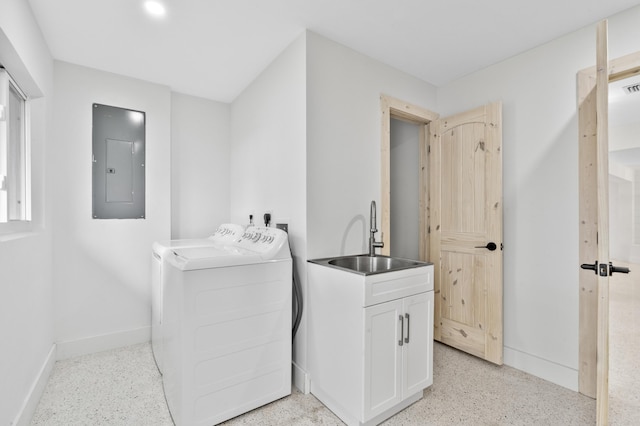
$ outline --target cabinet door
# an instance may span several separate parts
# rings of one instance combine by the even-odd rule
[[[364,308],[365,320],[364,387],[364,397],[363,418],[364,422],[402,401],[402,350],[404,343],[400,344],[402,337],[402,327],[405,321],[402,300],[396,300]]]
[[[434,314],[433,307],[434,299],[433,290],[403,299],[403,310],[405,314],[404,325],[405,330],[403,352],[403,399],[410,396],[433,384],[433,322]]]

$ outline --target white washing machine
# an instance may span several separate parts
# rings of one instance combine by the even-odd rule
[[[190,247],[217,246],[223,246],[240,238],[244,231],[245,227],[237,224],[222,224],[217,229],[210,237],[198,239],[185,239],[156,242],[152,245],[151,298],[151,320],[152,348],[155,361],[158,368],[161,373],[163,372],[161,347],[162,343],[162,326],[163,322],[162,313],[162,307],[163,295],[162,291],[163,283],[163,261],[168,253],[175,249]]]
[[[270,227],[249,227],[238,240],[223,247],[203,247],[174,249],[166,257],[166,275],[163,306],[163,382],[165,394],[172,417],[176,425],[207,426],[219,423],[290,394],[291,386],[292,261],[286,232]]]

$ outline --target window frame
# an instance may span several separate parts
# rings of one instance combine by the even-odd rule
[[[0,194],[6,197],[6,206],[0,206],[7,209],[0,216],[0,236],[11,234],[30,232],[32,227],[31,161],[30,106],[30,98],[12,77],[8,70],[0,66],[0,107],[3,111],[0,120],[0,137],[5,138],[5,142],[0,144],[0,158],[2,162],[0,172],[4,169],[6,176],[0,175],[1,191],[6,191],[6,195]],[[13,175],[19,176],[23,181],[21,200],[21,218],[16,220],[10,219],[10,196],[8,192],[12,173],[9,169],[10,155],[10,117],[11,113],[10,98],[12,90],[20,101],[22,117],[20,125],[21,129],[19,142],[21,157],[18,162],[21,170]],[[2,176],[6,179],[3,186],[1,181]]]

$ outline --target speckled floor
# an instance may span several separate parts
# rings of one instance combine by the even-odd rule
[[[443,345],[436,343],[434,347],[434,385],[425,391],[424,398],[387,421],[385,425],[583,425],[595,424],[595,401],[589,398],[506,366],[498,367]],[[163,395],[161,378],[155,366],[149,343],[128,347],[57,362],[33,419],[32,425],[67,426],[111,425],[144,426],[171,426],[172,422]],[[224,423],[228,426],[243,425],[343,425],[340,421],[313,396],[294,391],[292,395]]]

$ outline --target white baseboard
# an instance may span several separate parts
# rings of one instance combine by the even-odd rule
[[[32,384],[20,410],[12,424],[18,426],[26,426],[30,424],[38,404],[43,393],[56,361],[56,345],[53,344]]]
[[[150,326],[140,328],[90,337],[71,341],[63,341],[57,343],[57,359],[60,360],[83,355],[99,352],[150,341],[151,331]]]
[[[310,382],[308,373],[305,371],[294,362],[292,362],[293,381],[293,385],[299,390],[305,394],[310,394]]]
[[[577,392],[578,390],[578,370],[552,362],[548,360],[511,348],[504,346],[504,364],[517,369]]]

